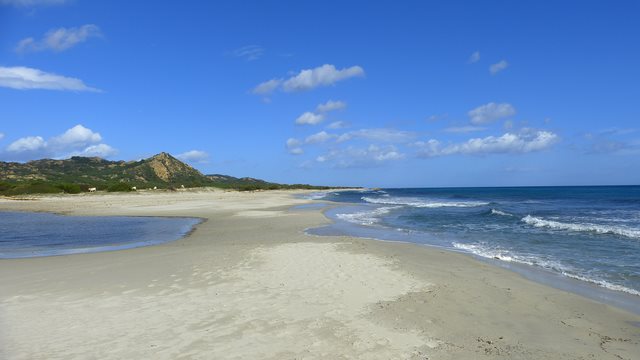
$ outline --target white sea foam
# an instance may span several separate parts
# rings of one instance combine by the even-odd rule
[[[336,214],[336,217],[340,219],[345,221],[362,225],[373,225],[377,224],[382,216],[387,214],[392,210],[400,208],[400,206],[392,206],[390,207],[382,207],[371,210],[361,211],[353,213]]]
[[[503,216],[507,216],[512,217],[515,215],[508,213],[495,209],[491,209],[491,214]]]
[[[567,267],[556,262],[542,259],[532,256],[524,256],[512,254],[509,251],[497,248],[492,248],[478,244],[466,244],[453,242],[455,248],[463,250],[484,258],[495,259],[507,262],[511,262],[540,267],[558,272],[567,277],[597,285],[612,290],[619,291],[635,295],[640,296],[640,291],[626,287],[621,285],[613,284],[604,280],[591,278],[584,276],[575,274]]]
[[[602,280],[597,279],[593,279],[586,277],[565,272],[562,272],[563,275],[577,280],[584,281],[590,283],[612,290],[624,292],[628,293],[633,295],[640,296],[640,291],[626,287],[621,285],[613,284],[609,282]]]
[[[562,265],[556,262],[539,258],[534,256],[526,256],[513,254],[508,250],[486,246],[479,244],[466,244],[454,242],[452,245],[456,248],[466,251],[485,258],[495,259],[507,262],[519,263],[533,266],[537,266],[558,271],[561,271],[565,269]]]
[[[474,207],[488,205],[488,202],[468,201],[431,201],[424,199],[408,197],[394,197],[374,198],[365,196],[360,199],[370,203],[378,204],[399,205],[403,205],[421,208],[430,208],[453,207]]]
[[[303,196],[304,199],[313,200],[319,200],[324,198],[330,193],[328,192],[315,192]]]
[[[586,223],[569,223],[544,219],[528,215],[521,219],[524,223],[541,228],[543,227],[558,230],[565,230],[577,232],[591,232],[601,234],[611,234],[640,239],[640,230],[632,229],[626,227]]]

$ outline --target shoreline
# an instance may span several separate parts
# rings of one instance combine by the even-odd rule
[[[8,359],[81,357],[90,354],[101,358],[180,357],[254,358],[325,358],[329,357],[474,359],[533,358],[575,359],[589,357],[604,359],[631,359],[639,356],[640,316],[531,281],[511,271],[459,254],[412,244],[375,241],[345,236],[318,237],[304,234],[304,229],[329,224],[321,209],[292,209],[313,202],[291,196],[307,192],[279,191],[247,194],[208,191],[171,194],[150,194],[116,197],[105,194],[74,198],[43,198],[28,202],[0,200],[0,210],[37,208],[95,215],[201,216],[209,220],[195,226],[192,234],[170,243],[111,252],[37,258],[0,260],[0,323],[0,354]]]
[[[510,271],[534,282],[560,290],[570,292],[576,295],[640,315],[640,296],[625,291],[611,289],[589,281],[577,279],[559,273],[555,273],[545,269],[522,263],[506,261],[484,257],[474,253],[453,247],[442,245],[423,243],[395,238],[382,238],[382,236],[357,234],[359,230],[371,233],[382,231],[390,234],[389,229],[381,229],[353,223],[330,216],[327,212],[343,209],[347,212],[362,208],[362,204],[354,203],[342,203],[319,199],[330,204],[321,210],[325,216],[331,220],[332,224],[316,228],[304,229],[308,234],[314,236],[352,236],[375,241],[404,244],[411,244],[468,256],[478,261]],[[323,231],[328,231],[328,235],[322,235]]]

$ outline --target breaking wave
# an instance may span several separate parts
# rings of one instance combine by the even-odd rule
[[[556,272],[573,279],[589,283],[611,290],[619,291],[638,296],[640,296],[640,291],[599,279],[595,279],[587,276],[574,274],[570,269],[556,262],[542,259],[534,256],[526,256],[513,254],[507,250],[485,246],[478,244],[466,244],[454,242],[452,245],[456,248],[473,254],[481,257],[503,261],[517,263],[539,267]]]
[[[507,216],[512,217],[515,215],[505,212],[495,209],[491,209],[491,214],[503,216]]]
[[[586,223],[571,223],[548,220],[528,215],[521,219],[526,224],[541,228],[548,228],[556,230],[564,230],[578,232],[588,232],[600,234],[610,234],[624,236],[630,238],[640,239],[640,230],[632,229],[626,227]]]
[[[387,214],[393,210],[401,207],[399,206],[392,206],[390,207],[382,207],[371,210],[362,211],[351,213],[336,214],[336,217],[342,220],[353,223],[361,225],[374,225],[379,223],[381,217]]]
[[[374,198],[365,196],[365,197],[360,198],[366,202],[375,204],[398,205],[402,205],[420,208],[430,208],[453,207],[471,207],[484,206],[490,204],[486,202],[470,201],[431,201],[423,199],[406,197],[396,197]]]

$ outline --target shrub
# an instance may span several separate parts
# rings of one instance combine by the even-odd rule
[[[62,184],[59,184],[55,186],[64,192],[70,194],[77,194],[81,192],[82,191],[80,185],[76,184],[73,184],[66,183]]]
[[[0,182],[0,192],[5,192],[5,191],[13,189],[15,186],[15,184],[7,183],[9,182]]]
[[[107,189],[108,192],[128,192],[132,191],[131,187],[129,184],[125,183],[118,183],[116,184],[110,185]]]

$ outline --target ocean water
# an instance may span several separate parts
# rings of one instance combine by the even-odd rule
[[[152,245],[176,240],[184,236],[202,220],[191,218],[131,217],[93,217],[67,216],[44,213],[14,212],[0,212],[0,258],[20,258],[85,253],[117,250]]]
[[[388,240],[406,241],[447,248],[472,254],[504,263],[517,264],[633,296],[640,296],[640,186],[597,187],[550,187],[482,188],[394,189],[316,193],[311,198],[346,203],[344,207],[338,207],[325,213],[337,222],[330,228],[311,230],[324,235],[329,231]]]

